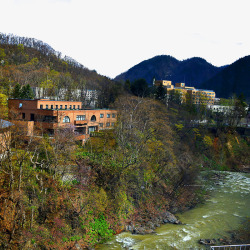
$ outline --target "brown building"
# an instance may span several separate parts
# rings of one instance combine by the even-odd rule
[[[117,118],[117,110],[99,109],[82,109],[82,105],[81,102],[67,101],[55,101],[47,99],[26,100],[14,99],[9,99],[8,103],[9,107],[9,116],[10,120],[24,127],[25,126],[27,130],[27,135],[33,135],[34,131],[37,133],[47,133],[51,136],[53,136],[56,130],[62,128],[69,128],[73,130],[77,136],[77,140],[82,140],[83,142],[89,138],[91,132],[100,131],[100,130],[113,128]]]

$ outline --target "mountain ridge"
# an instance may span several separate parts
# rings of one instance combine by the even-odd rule
[[[250,100],[250,55],[249,55],[239,59],[230,65],[225,68],[217,74],[203,83],[202,83],[201,87],[205,88],[209,87],[213,89],[219,97],[227,98],[236,95],[244,94],[245,98],[249,100]]]
[[[181,82],[185,81],[189,85],[195,86],[196,87],[203,82],[207,80],[220,71],[225,66],[217,67],[208,62],[204,59],[199,57],[194,57],[186,59],[181,61],[171,56],[167,55],[159,55],[152,58],[143,61],[136,65],[132,67],[128,70],[115,77],[114,80],[121,81],[127,80],[133,81],[139,78],[143,78],[150,84],[154,78],[158,80],[164,80],[162,79],[170,80],[173,82]]]

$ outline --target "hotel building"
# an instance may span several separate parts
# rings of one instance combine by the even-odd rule
[[[181,95],[183,100],[189,95],[192,100],[193,103],[196,104],[200,104],[213,105],[215,100],[215,92],[212,90],[197,89],[193,87],[189,87],[184,84],[186,83],[176,83],[174,87],[174,84],[173,86],[171,81],[163,80],[158,80],[154,82],[155,87],[156,86],[158,86],[161,84],[167,90],[167,94],[169,94],[171,90],[172,91],[179,92]]]
[[[76,136],[76,139],[84,143],[90,136],[91,132],[97,132],[104,129],[109,129],[113,128],[117,119],[117,110],[101,109],[82,109],[82,102],[68,101],[55,101],[47,99],[26,100],[14,99],[9,99],[8,103],[9,111],[9,118],[12,122],[17,123],[27,129],[27,135],[32,136],[35,132],[36,134],[47,133],[52,137],[57,129],[68,128],[73,130]]]

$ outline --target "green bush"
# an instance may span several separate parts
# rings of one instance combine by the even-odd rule
[[[90,222],[89,226],[89,230],[88,234],[90,237],[91,244],[94,244],[98,242],[101,243],[105,242],[110,237],[114,234],[114,231],[111,229],[109,229],[109,225],[104,215],[100,213],[99,217],[94,219],[94,222]]]

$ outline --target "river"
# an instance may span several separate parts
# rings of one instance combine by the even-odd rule
[[[97,249],[114,249],[118,250],[127,249],[188,249],[206,249],[205,246],[198,244],[199,239],[217,239],[229,235],[228,231],[237,229],[241,224],[245,218],[250,216],[250,174],[227,172],[220,172],[218,173],[224,177],[218,181],[213,182],[204,180],[202,181],[208,190],[210,195],[208,199],[203,203],[188,211],[183,213],[176,214],[177,216],[183,224],[181,225],[166,224],[156,229],[156,234],[144,235],[132,235],[131,233],[125,232],[115,236],[106,243],[98,247]]]

